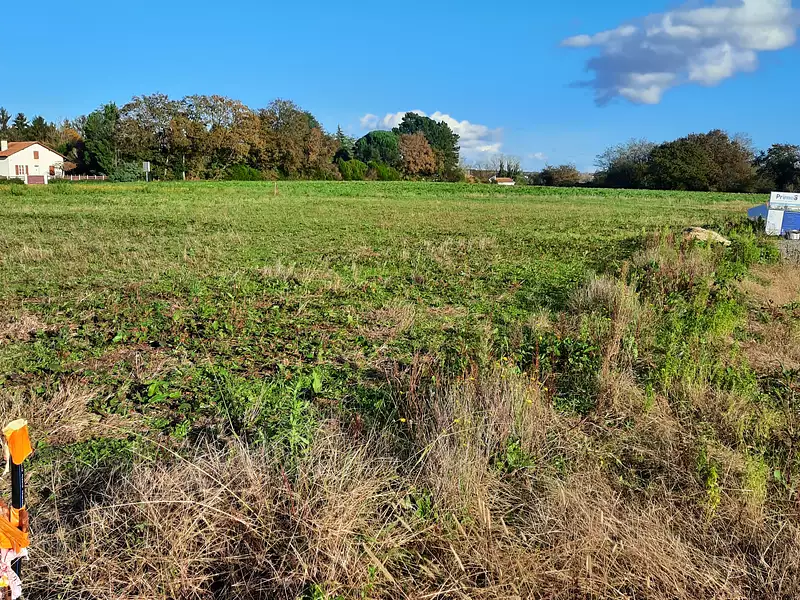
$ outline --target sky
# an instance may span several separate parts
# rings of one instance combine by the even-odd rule
[[[539,169],[548,164],[574,163],[582,171],[592,171],[596,155],[608,147],[636,137],[662,141],[717,128],[750,135],[758,149],[774,143],[799,143],[800,54],[796,45],[800,16],[800,0],[697,0],[686,3],[661,0],[565,0],[558,2],[509,0],[498,5],[473,1],[409,0],[405,2],[299,2],[179,0],[120,2],[89,0],[72,4],[40,0],[39,11],[53,18],[37,19],[34,37],[28,27],[4,28],[14,70],[0,81],[0,106],[53,120],[84,115],[109,100],[122,105],[133,96],[158,92],[177,98],[193,94],[223,94],[258,109],[276,98],[291,99],[314,114],[328,131],[340,126],[353,136],[394,125],[405,112],[416,111],[447,121],[461,137],[462,157],[476,165],[499,153],[520,158],[527,169]]]

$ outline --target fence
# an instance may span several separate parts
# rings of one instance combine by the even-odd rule
[[[54,178],[59,179],[72,181],[93,180],[103,180],[103,181],[108,179],[106,175],[67,175],[65,174]]]

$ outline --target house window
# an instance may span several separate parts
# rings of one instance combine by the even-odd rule
[[[38,160],[39,158],[39,151],[35,151],[34,150],[33,155],[34,160]]]
[[[28,173],[28,169],[27,165],[16,165],[16,175],[19,176],[27,175]]]

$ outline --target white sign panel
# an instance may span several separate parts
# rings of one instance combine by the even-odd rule
[[[143,170],[145,173],[149,173],[151,170],[150,162],[149,161],[145,161],[144,163],[143,161]]]
[[[772,192],[771,194],[769,206],[772,209],[780,209],[784,208],[795,209],[800,209],[800,194],[796,193],[790,193]]]
[[[782,210],[769,210],[766,222],[765,231],[767,235],[776,236],[781,236],[784,213]]]

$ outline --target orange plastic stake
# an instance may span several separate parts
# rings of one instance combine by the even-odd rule
[[[29,437],[27,420],[19,419],[10,423],[3,429],[3,433],[7,441],[13,463],[20,466],[24,461],[32,452],[32,448]]]

